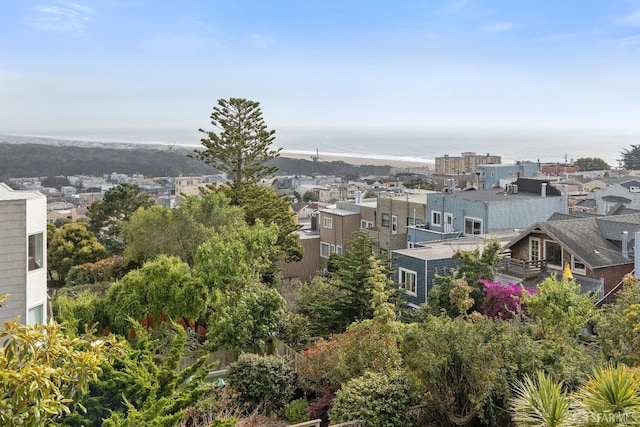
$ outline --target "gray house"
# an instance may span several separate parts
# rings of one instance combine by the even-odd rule
[[[482,251],[489,239],[475,236],[461,239],[447,240],[440,242],[434,242],[428,246],[420,248],[395,250],[392,254],[392,265],[395,271],[394,280],[400,288],[405,290],[407,297],[407,304],[414,308],[427,302],[429,293],[433,286],[433,281],[436,274],[444,275],[449,270],[458,266],[462,262],[451,258],[458,251],[472,251],[476,249]]]
[[[538,221],[545,221],[556,212],[567,213],[567,195],[562,193],[545,180],[520,178],[505,189],[479,190],[470,190],[440,193],[431,193],[427,195],[427,225],[412,227],[408,230],[408,247],[419,247],[429,242],[472,235],[481,235],[502,230],[516,230],[525,229]]]
[[[0,322],[10,321],[17,317],[19,322],[25,324],[44,323],[47,319],[47,283],[46,248],[47,224],[46,197],[38,192],[28,191],[15,191],[0,182],[0,295],[9,295],[0,311]]]
[[[640,180],[633,179],[617,184],[613,184],[605,188],[597,190],[590,194],[585,201],[585,205],[589,203],[595,206],[595,213],[602,215],[609,214],[612,209],[620,205],[631,209],[640,210]]]
[[[478,189],[491,189],[497,186],[500,186],[501,181],[514,181],[519,178],[530,178],[535,176],[539,171],[540,167],[539,163],[528,161],[520,161],[512,165],[495,164],[481,165],[476,166],[476,173],[478,177],[479,184]]]

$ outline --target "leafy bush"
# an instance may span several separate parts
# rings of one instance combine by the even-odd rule
[[[228,376],[228,385],[239,393],[239,400],[248,406],[248,409],[253,410],[263,403],[272,410],[282,409],[292,398],[294,390],[294,376],[292,370],[284,358],[276,356],[266,356],[244,353],[239,358],[237,362],[229,365]]]
[[[329,410],[331,409],[335,396],[330,392],[326,392],[323,396],[318,399],[310,404],[308,408],[308,412],[312,420],[313,419],[321,419],[324,425],[328,425],[329,415]]]
[[[388,374],[382,373],[368,372],[363,376],[352,380],[347,383],[337,393],[329,416],[333,424],[357,419],[365,421],[365,425],[369,427],[390,427],[411,425],[411,415],[407,412],[417,401],[417,396],[410,384],[398,370]]]
[[[122,256],[115,255],[95,262],[89,262],[71,267],[65,278],[65,282],[66,286],[76,286],[85,284],[114,281],[120,279],[126,274],[128,266]]]
[[[487,280],[480,280],[484,288],[485,296],[482,308],[483,314],[491,318],[500,318],[504,319],[511,318],[523,308],[521,298],[523,292],[527,292],[531,294],[538,292],[534,289],[527,289],[520,285],[511,283],[504,285],[500,281],[494,282]]]
[[[352,325],[346,333],[332,335],[329,340],[321,339],[315,342],[313,346],[303,352],[304,359],[300,366],[298,382],[301,388],[323,394],[326,390],[334,392],[350,379],[363,375],[367,370],[382,372],[392,370],[400,366],[401,360],[400,352],[395,337],[373,325],[364,322]]]
[[[52,303],[53,315],[56,321],[66,324],[69,331],[74,335],[84,333],[87,326],[91,327],[98,322],[99,301],[99,297],[90,291],[86,290],[74,296],[66,294],[60,295],[55,298]]]
[[[310,420],[309,412],[308,410],[309,406],[309,402],[305,399],[296,399],[285,406],[284,414],[287,420],[293,423],[301,423]]]

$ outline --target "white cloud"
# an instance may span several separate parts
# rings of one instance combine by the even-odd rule
[[[488,32],[504,32],[512,30],[521,26],[517,23],[507,22],[493,22],[486,25],[483,29],[483,31]]]
[[[612,22],[617,25],[636,27],[640,27],[640,9],[636,9],[624,15],[619,15],[612,18]]]
[[[93,9],[83,5],[76,3],[64,1],[59,1],[54,4],[36,6],[34,10],[34,15],[26,19],[33,27],[44,31],[65,32],[82,32],[92,21],[92,17]]]

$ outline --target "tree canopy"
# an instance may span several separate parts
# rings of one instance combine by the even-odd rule
[[[632,144],[630,149],[625,149],[621,152],[622,158],[621,160],[625,169],[630,170],[640,170],[640,144]]]
[[[258,182],[262,178],[272,175],[278,168],[274,166],[266,166],[266,162],[279,156],[280,149],[270,149],[271,144],[275,141],[275,130],[269,130],[265,124],[259,102],[238,98],[218,99],[218,105],[214,107],[211,116],[211,123],[217,130],[212,131],[198,130],[207,136],[200,140],[205,149],[199,150],[194,150],[194,157],[206,163],[227,174],[233,190],[233,202],[240,195],[245,184]]]
[[[56,230],[48,244],[48,267],[51,272],[55,272],[57,280],[60,284],[64,281],[67,274],[72,267],[89,262],[94,262],[107,257],[107,253],[103,245],[99,243],[96,237],[87,229],[87,225],[83,223],[69,223]]]
[[[594,158],[589,157],[585,158],[580,158],[574,161],[574,166],[578,167],[580,171],[606,170],[610,170],[610,167],[603,159],[599,158]]]
[[[99,239],[105,246],[110,253],[122,253],[123,245],[120,231],[121,223],[127,221],[132,214],[140,207],[150,207],[153,203],[148,194],[144,193],[140,187],[134,184],[123,183],[107,191],[104,195],[103,200],[94,202],[90,207],[87,213],[89,220],[89,229],[97,235]]]

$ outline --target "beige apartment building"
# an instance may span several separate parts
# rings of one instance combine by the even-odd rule
[[[426,224],[426,193],[422,193],[395,195],[379,195],[374,214],[374,222],[368,227],[362,227],[370,236],[382,254],[389,253],[393,250],[407,248],[407,226]],[[362,211],[364,215],[365,210],[363,207]]]
[[[478,155],[474,152],[463,152],[460,157],[452,157],[446,154],[442,157],[435,157],[435,172],[442,174],[456,174],[475,173],[475,168],[477,165],[494,164],[501,164],[501,157],[487,153],[486,155]]]
[[[359,210],[350,210],[336,208],[332,209],[321,209],[319,212],[319,222],[318,226],[320,234],[320,258],[322,269],[327,268],[329,256],[333,253],[341,254],[349,250],[349,243],[360,228],[360,220],[361,216]]]

